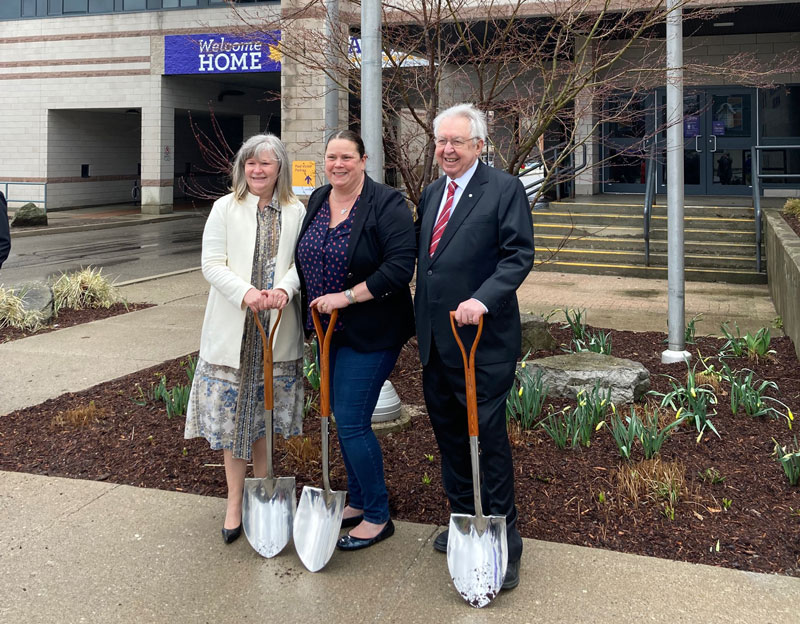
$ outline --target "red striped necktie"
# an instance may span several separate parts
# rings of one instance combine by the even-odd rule
[[[433,230],[429,251],[429,255],[432,257],[436,249],[451,215],[454,201],[454,196],[457,185],[455,181],[451,181],[448,186],[447,191],[447,197],[443,208]]]

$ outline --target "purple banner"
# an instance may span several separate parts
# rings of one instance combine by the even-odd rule
[[[215,74],[265,72],[281,72],[281,55],[279,47],[280,31],[272,31],[243,35],[213,34],[169,35],[165,37],[165,74]]]

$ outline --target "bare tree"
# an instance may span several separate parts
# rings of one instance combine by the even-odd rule
[[[439,175],[434,156],[432,120],[442,108],[458,102],[471,102],[490,115],[490,139],[486,154],[495,165],[517,175],[528,163],[537,162],[545,179],[538,192],[575,174],[570,165],[586,144],[598,141],[602,124],[610,122],[633,124],[642,113],[639,94],[665,84],[663,27],[667,12],[665,0],[657,0],[647,7],[631,1],[593,0],[395,0],[383,3],[384,89],[382,102],[386,167],[395,171],[409,198],[416,204],[423,188]],[[323,0],[310,0],[285,11],[278,24],[254,23],[244,10],[239,10],[244,30],[277,28],[284,32],[281,53],[309,71],[332,76],[341,89],[352,96],[359,94],[358,58],[346,43],[351,35],[358,36],[358,13],[350,7],[340,10],[341,28],[335,35],[340,56],[331,59],[330,46],[321,27],[326,14]],[[740,85],[770,85],[776,76],[799,66],[796,52],[763,66],[753,54],[736,54],[721,67],[692,63],[686,66],[686,83],[736,76]],[[687,9],[687,31],[714,16],[714,9]],[[663,128],[649,128],[650,136]],[[603,164],[597,156],[592,165]]]

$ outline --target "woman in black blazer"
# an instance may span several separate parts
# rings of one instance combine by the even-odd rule
[[[317,309],[326,328],[331,310],[339,309],[330,352],[331,398],[337,431],[348,477],[349,503],[345,508],[342,527],[356,527],[336,543],[341,550],[355,550],[369,546],[392,535],[395,530],[390,518],[380,446],[371,428],[371,418],[383,384],[391,372],[403,345],[414,333],[413,305],[408,285],[413,275],[416,256],[415,234],[411,213],[403,197],[395,190],[375,182],[365,175],[366,156],[362,139],[352,131],[339,131],[329,138],[325,154],[325,172],[330,184],[316,189],[310,198],[296,253],[296,264],[300,278],[306,331],[313,330],[310,307]]]

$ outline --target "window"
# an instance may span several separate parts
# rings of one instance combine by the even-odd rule
[[[48,15],[61,15],[63,11],[63,4],[62,0],[48,0],[47,9]]]
[[[762,92],[762,137],[777,137],[792,138],[800,137],[800,85],[788,85],[772,89],[767,89]]]
[[[89,164],[82,164],[81,167],[81,176],[82,178],[86,178],[90,177],[89,172]]]
[[[89,13],[105,13],[114,11],[114,0],[89,0]]]
[[[124,0],[123,5],[123,10],[125,11],[146,10],[146,0]]]
[[[22,5],[22,17],[35,17],[36,13],[36,0],[23,0]]]
[[[63,12],[66,14],[71,13],[86,13],[88,10],[88,0],[64,0]]]

